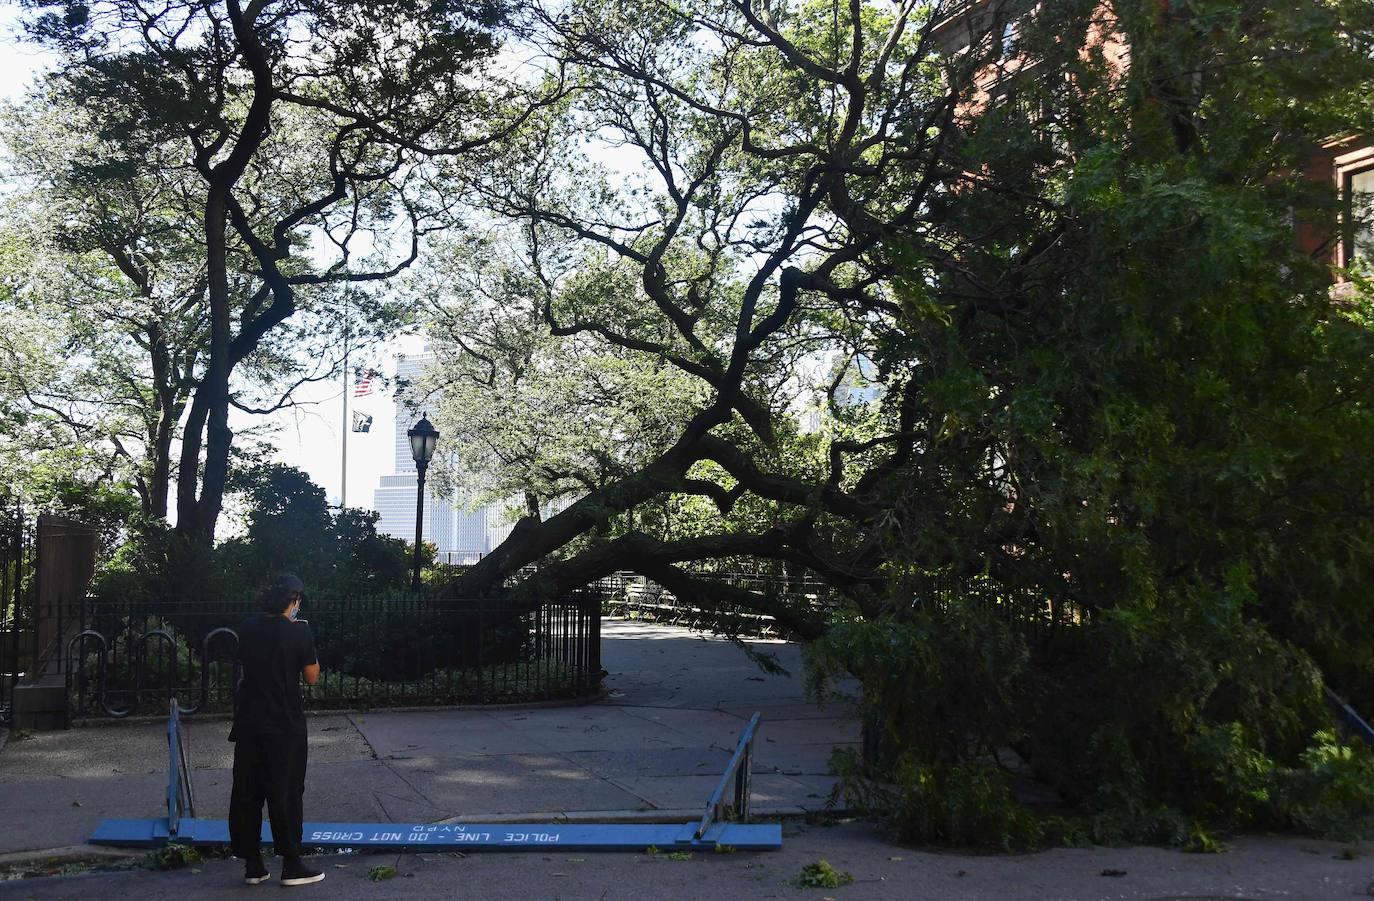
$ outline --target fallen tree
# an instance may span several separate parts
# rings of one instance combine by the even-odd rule
[[[857,803],[872,803],[905,838],[1026,844],[1056,832],[1075,840],[1148,839],[1215,847],[1208,828],[1251,825],[1364,830],[1370,821],[1369,756],[1334,739],[1320,693],[1326,678],[1374,701],[1362,589],[1374,563],[1369,533],[1374,487],[1360,462],[1374,449],[1367,293],[1333,301],[1329,265],[1298,250],[1293,218],[1336,235],[1332,190],[1301,175],[1321,136],[1374,127],[1359,92],[1370,83],[1371,11],[1355,2],[1292,10],[1275,3],[1050,4],[1012,21],[977,17],[981,5],[634,4],[590,3],[533,11],[532,33],[573,86],[566,103],[534,119],[475,185],[483,204],[509,225],[495,241],[491,299],[450,322],[434,380],[484,385],[492,409],[477,417],[511,423],[512,452],[493,463],[492,486],[576,499],[547,519],[528,511],[504,543],[446,590],[451,597],[506,596],[516,610],[617,569],[636,570],[700,605],[727,603],[774,616],[814,642],[818,676],[853,674],[863,682],[865,711],[887,737],[876,783],[862,760],[845,769]],[[834,585],[846,602],[823,612],[756,593],[725,593],[693,567],[740,558],[798,564]],[[1081,816],[1066,832],[1013,805],[1007,750]],[[634,388],[666,369],[670,417],[650,427]],[[590,371],[577,355],[599,355],[631,374],[594,386],[543,375]],[[809,388],[823,383],[820,429],[798,428]],[[506,315],[544,322],[539,347],[500,325]],[[1316,83],[1303,74],[1317,58],[1345,75]],[[589,135],[614,149],[598,160],[580,149]],[[970,43],[950,57],[951,27]]]

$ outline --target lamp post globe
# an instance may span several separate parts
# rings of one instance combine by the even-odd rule
[[[407,432],[413,458],[417,468],[417,497],[416,526],[413,565],[412,590],[417,593],[421,590],[421,552],[424,494],[424,489],[427,467],[433,458],[437,445],[439,434],[423,412],[421,419]]]
[[[418,467],[422,470],[429,464],[433,457],[437,444],[439,433],[429,421],[424,413],[421,418],[407,433],[413,458]]]

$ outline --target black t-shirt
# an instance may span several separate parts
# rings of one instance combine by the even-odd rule
[[[300,682],[302,667],[317,663],[315,644],[309,626],[303,622],[293,622],[278,614],[260,614],[245,621],[239,629],[238,659],[242,669],[242,679],[237,689],[234,723],[229,740],[255,734],[306,734],[306,728]]]

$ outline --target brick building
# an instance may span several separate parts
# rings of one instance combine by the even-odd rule
[[[1374,273],[1374,138],[1366,136],[1313,136],[1306,177],[1332,186],[1339,205],[1336,230],[1303,223],[1295,224],[1296,243],[1304,252],[1331,265],[1337,288],[1346,282],[1345,269]],[[962,108],[963,115],[975,115],[990,103],[1017,102],[1017,84],[1035,76],[1034,64],[1018,52],[1017,39],[1026,22],[1040,11],[1045,0],[968,0],[948,3],[945,15],[935,26],[934,37],[941,50],[950,58],[972,53],[987,62],[975,76],[975,94]],[[1129,66],[1130,47],[1122,29],[1117,26],[1113,0],[1103,0],[1088,32],[1087,43],[1124,68]],[[1160,9],[1168,8],[1168,0],[1159,0]]]

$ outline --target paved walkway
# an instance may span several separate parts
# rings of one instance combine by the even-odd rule
[[[858,728],[838,706],[820,707],[805,700],[799,648],[785,642],[759,642],[757,649],[776,654],[790,676],[766,675],[730,642],[707,639],[680,627],[609,621],[603,625],[603,665],[608,671],[603,700],[577,707],[363,713],[314,716],[310,723],[311,760],[306,793],[307,818],[314,821],[409,822],[577,819],[595,821],[652,818],[685,821],[699,815],[751,713],[764,714],[756,749],[753,803],[758,813],[796,813],[822,807],[833,782],[826,769],[831,750],[858,742]],[[8,824],[0,833],[0,854],[80,845],[103,818],[165,816],[166,751],[165,724],[115,725],[39,734],[7,744],[0,754],[0,804]],[[232,745],[227,740],[228,722],[191,720],[188,731],[198,815],[225,817],[231,780]]]

